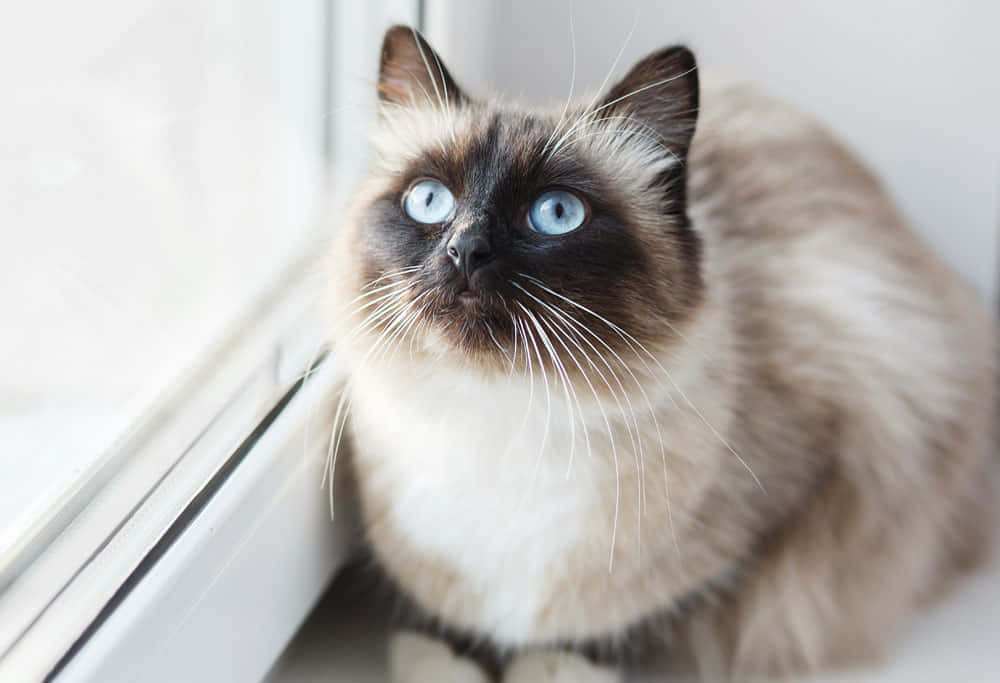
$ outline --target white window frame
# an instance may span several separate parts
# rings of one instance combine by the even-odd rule
[[[328,314],[317,300],[317,276],[324,258],[314,253],[291,265],[273,297],[245,320],[114,449],[114,455],[85,477],[65,505],[45,520],[0,575],[0,680],[187,680],[245,681],[263,678],[353,547],[349,504],[331,525],[327,492],[319,488],[326,440],[322,438],[336,384],[336,358],[318,355]],[[373,82],[382,30],[391,22],[418,25],[430,13],[440,16],[446,0],[381,0],[361,4],[342,0],[304,0],[282,4],[279,30],[290,51],[282,97],[295,107],[310,101],[323,108],[308,115],[309,126],[289,132],[304,146],[324,140],[332,159],[331,207],[341,206],[365,158],[362,130],[374,103]],[[316,80],[301,73],[303,55],[311,55],[317,71],[327,70],[325,93],[294,91]],[[319,43],[308,40],[317,21],[326,27]],[[301,111],[289,111],[289,126],[301,126]]]

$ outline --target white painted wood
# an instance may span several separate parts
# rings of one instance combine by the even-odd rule
[[[113,681],[246,683],[263,677],[301,624],[337,569],[350,552],[350,507],[342,504],[336,525],[330,521],[327,494],[320,484],[332,406],[334,370],[329,362],[291,403],[201,513],[58,676],[56,680],[100,683]],[[303,448],[307,425],[312,436],[308,449]]]
[[[28,330],[33,339],[52,337],[64,346],[65,358],[84,365],[90,356],[83,338],[106,352],[111,366],[90,368],[89,383],[72,378],[74,367],[3,352],[29,381],[30,392],[54,401],[72,384],[74,399],[91,408],[114,401],[117,381],[142,383],[136,414],[118,416],[105,444],[76,439],[79,433],[104,433],[103,421],[89,411],[44,414],[45,445],[38,454],[11,438],[0,438],[0,512],[33,512],[24,533],[9,534],[11,514],[0,514],[0,680],[39,680],[71,646],[171,523],[303,369],[322,336],[302,315],[317,297],[311,279],[289,269],[302,267],[306,239],[315,250],[315,215],[323,188],[325,0],[304,0],[275,4],[234,0],[124,3],[108,0],[99,7],[49,17],[59,45],[14,82],[22,94],[48,89],[64,95],[30,131],[40,139],[74,125],[73,107],[95,107],[94,118],[115,135],[94,141],[88,165],[103,169],[101,160],[129,158],[138,165],[126,173],[80,173],[86,188],[74,188],[74,203],[12,187],[32,209],[52,205],[79,222],[50,220],[28,210],[31,221],[0,223],[59,244],[76,241],[89,247],[75,255],[89,269],[108,273],[108,291],[121,290],[143,313],[119,308],[113,324],[94,316],[56,285],[45,293],[63,299],[59,312],[36,310],[54,326]],[[180,323],[167,310],[186,307],[200,312],[199,324],[186,331],[187,346],[172,335]],[[221,308],[198,308],[220,278],[229,275],[234,289]],[[15,48],[29,42],[39,14],[29,11],[12,23],[25,31]],[[296,354],[292,378],[276,369],[279,354]],[[15,280],[19,299],[30,310],[32,282]],[[7,401],[0,414],[32,411],[32,402]],[[22,161],[16,152],[0,160],[0,176]],[[168,279],[159,267],[183,262],[182,276]],[[125,234],[142,255],[134,260],[119,244]],[[116,220],[105,223],[90,213],[96,204]],[[159,300],[141,285],[149,281],[169,296]],[[73,86],[52,87],[46,67],[59,79]],[[132,190],[131,182],[157,191],[148,196]],[[42,248],[31,256],[53,259],[53,249]],[[142,214],[139,219],[116,203],[119,199]],[[23,148],[32,150],[36,138],[27,134]],[[308,319],[320,326],[322,318],[313,312]],[[176,181],[186,192],[171,193]],[[4,373],[0,395],[9,389]],[[246,270],[229,272],[232,262]]]
[[[84,4],[60,0],[14,6],[0,26],[0,151],[0,309],[3,313],[0,383],[0,592],[33,560],[130,458],[135,439],[190,395],[178,395],[197,372],[199,380],[284,277],[285,271],[316,243],[317,214],[323,194],[324,0],[296,0],[282,3],[236,0],[105,0]],[[134,500],[100,532],[87,536],[82,554],[60,564],[71,575],[132,507]],[[6,622],[0,614],[0,658],[8,648]],[[215,413],[213,409],[186,436],[188,445]],[[179,450],[164,455],[166,468],[182,454]],[[149,490],[135,488],[136,500]]]

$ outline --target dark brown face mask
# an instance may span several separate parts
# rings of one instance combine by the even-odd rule
[[[378,93],[387,107],[437,107],[462,114],[463,130],[403,161],[384,192],[368,206],[358,248],[365,282],[393,272],[406,272],[417,318],[434,327],[455,349],[499,360],[516,345],[520,326],[530,325],[535,335],[559,336],[558,329],[578,322],[595,331],[603,345],[619,349],[624,343],[616,327],[641,340],[653,340],[664,332],[657,320],[678,320],[695,306],[700,295],[699,243],[686,218],[684,162],[694,128],[699,93],[693,56],[684,48],[668,48],[641,61],[596,104],[560,118],[478,102],[463,93],[431,47],[411,29],[397,26],[385,35]],[[655,134],[671,163],[645,187],[624,187],[599,158],[574,152],[574,135],[585,125],[589,137],[603,122],[596,135],[631,136],[644,145]],[[633,208],[635,195],[657,208],[653,217]],[[627,148],[628,138],[615,142]]]

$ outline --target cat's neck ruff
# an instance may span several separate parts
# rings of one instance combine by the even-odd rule
[[[494,635],[499,641],[513,644],[546,637],[545,611],[554,584],[564,579],[566,557],[586,558],[591,574],[605,575],[612,555],[626,574],[639,570],[644,543],[652,559],[665,543],[661,472],[666,468],[657,440],[663,439],[673,476],[679,476],[674,463],[712,438],[684,401],[698,402],[703,415],[724,429],[722,405],[705,399],[725,395],[697,373],[711,355],[711,349],[694,347],[696,340],[723,337],[706,329],[719,321],[703,320],[704,329],[689,325],[683,346],[646,361],[651,368],[661,364],[671,379],[642,376],[643,394],[623,372],[621,385],[633,387],[629,395],[597,402],[586,386],[576,386],[576,401],[551,374],[547,386],[536,364],[532,372],[488,375],[449,360],[403,350],[393,356],[359,364],[351,370],[351,416],[366,499],[382,521],[370,536],[390,531],[394,539],[372,538],[376,547],[391,543],[394,549],[383,558],[387,565],[409,554],[442,565],[432,570],[402,569],[418,599],[446,574],[457,578],[442,611],[454,623]],[[702,462],[683,490],[676,478],[673,501],[680,509],[712,480],[712,462]],[[659,526],[658,537],[637,541],[643,523]],[[635,487],[643,468],[646,491]],[[645,448],[641,462],[632,434]],[[623,605],[640,616],[642,605]],[[636,514],[644,506],[645,523]]]

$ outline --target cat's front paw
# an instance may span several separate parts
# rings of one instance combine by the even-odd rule
[[[506,669],[502,683],[622,683],[623,679],[621,672],[616,669],[596,665],[585,658],[574,653],[552,650],[541,650],[527,652],[517,656]]]
[[[395,633],[391,639],[389,647],[389,660],[390,682],[395,683],[489,683],[489,677],[471,660],[455,655],[445,642],[417,633],[404,631]]]

